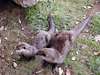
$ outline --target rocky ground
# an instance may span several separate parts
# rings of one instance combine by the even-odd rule
[[[32,28],[27,22],[25,15],[26,14],[25,11],[26,11],[25,9],[18,6],[14,4],[8,2],[5,6],[0,6],[0,75],[32,75],[32,73],[37,67],[39,68],[41,61],[38,60],[39,58],[35,60],[33,59],[29,61],[29,60],[27,61],[23,59],[24,60],[20,60],[16,59],[19,58],[14,54],[15,50],[16,45],[17,47],[18,42],[23,41],[31,43],[32,38],[34,37],[34,33]],[[86,29],[80,36],[75,45],[72,49],[65,61],[66,66],[67,65],[71,65],[72,68],[75,75],[99,75],[100,73],[100,63],[96,63],[99,62],[100,62],[99,56],[95,56],[96,53],[97,55],[100,50],[100,44],[96,42],[92,41],[95,37],[95,36],[100,34],[100,32],[96,33],[96,34],[91,31],[93,30]],[[45,71],[42,71],[44,72],[38,75],[52,75],[51,71],[49,71],[46,67]],[[94,11],[99,11],[100,9],[100,5],[99,3],[93,7]],[[93,24],[95,24],[94,22]],[[89,12],[88,13],[89,15]],[[98,62],[95,62],[96,61]]]

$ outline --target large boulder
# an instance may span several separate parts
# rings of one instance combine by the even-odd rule
[[[27,8],[25,7],[30,7],[36,4],[39,0],[12,0],[19,5],[22,5],[20,6]]]

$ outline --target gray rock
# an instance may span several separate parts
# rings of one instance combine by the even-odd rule
[[[27,8],[25,7],[30,7],[36,4],[38,4],[36,3],[40,0],[13,0],[16,4],[21,5],[21,6]]]

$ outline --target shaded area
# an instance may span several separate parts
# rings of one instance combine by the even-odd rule
[[[12,3],[12,0],[0,0],[0,12],[4,11],[5,10],[9,7],[9,4],[11,7]]]

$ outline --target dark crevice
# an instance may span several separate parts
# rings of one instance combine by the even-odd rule
[[[17,7],[21,7],[16,4],[11,0],[0,0],[0,12],[4,11],[5,10],[11,9]]]

